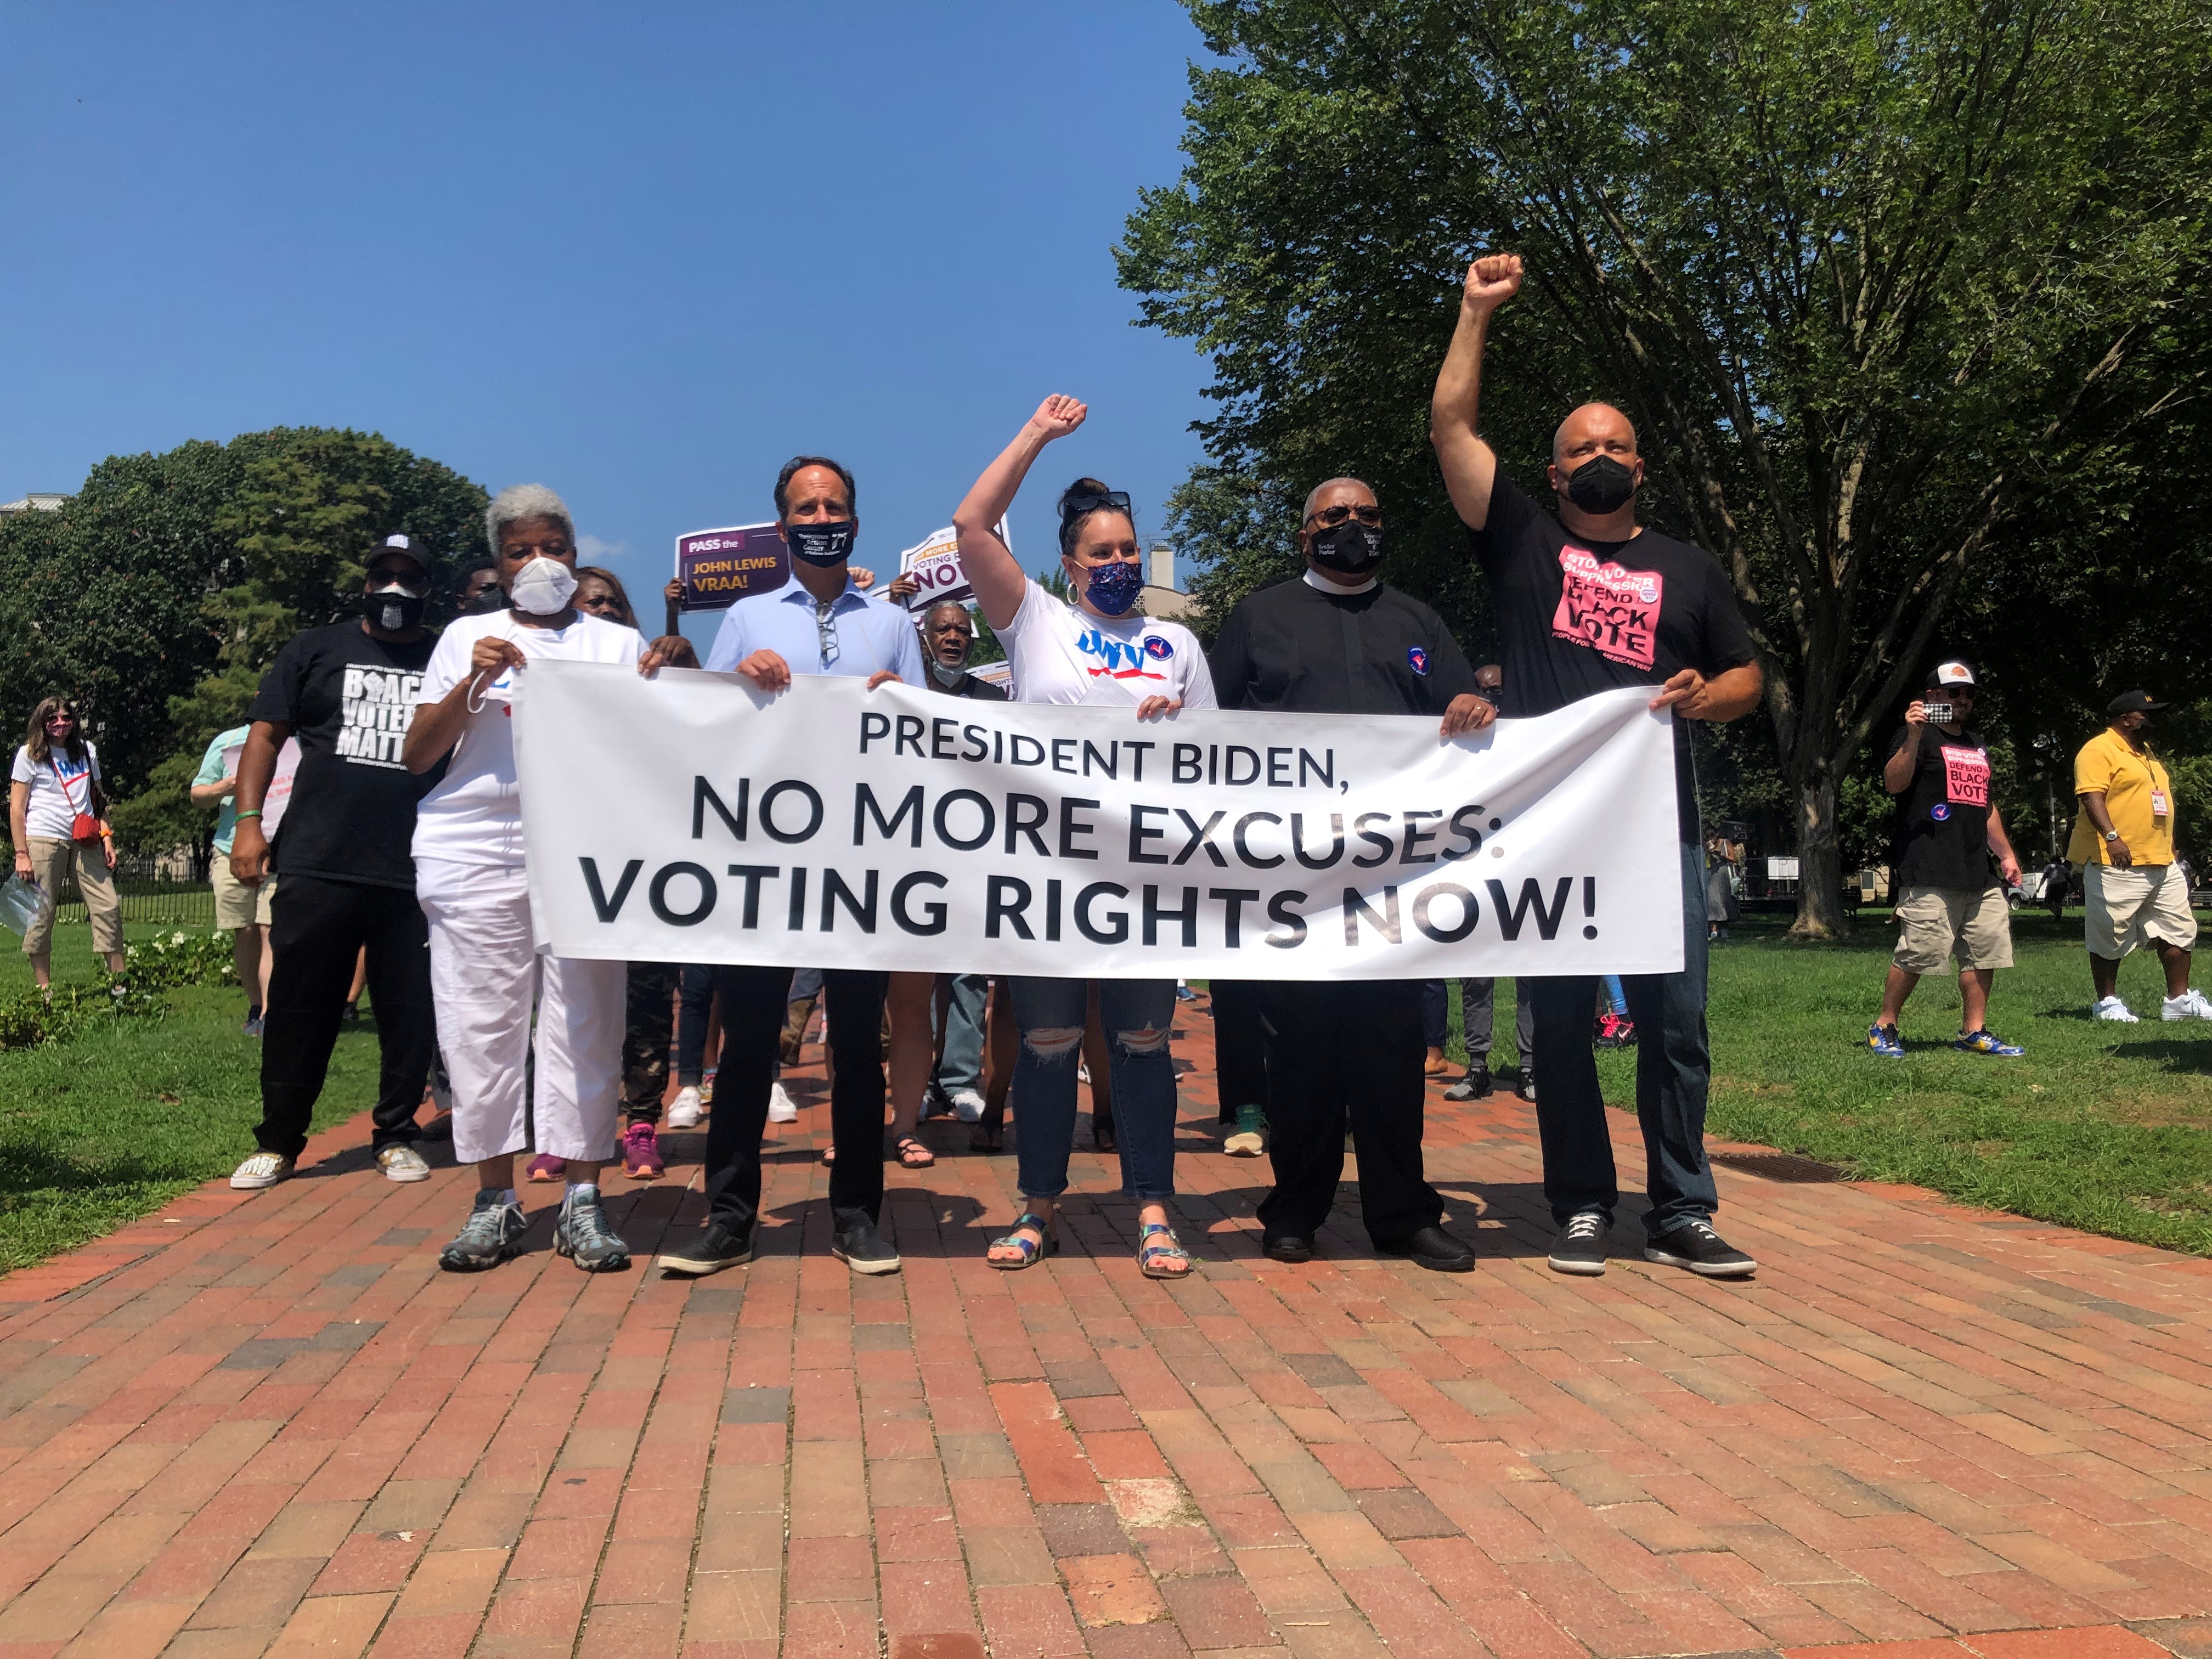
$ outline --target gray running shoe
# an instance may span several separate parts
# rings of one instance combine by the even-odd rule
[[[519,1205],[494,1190],[479,1190],[466,1224],[441,1254],[439,1265],[447,1271],[465,1272],[481,1271],[499,1265],[516,1254],[527,1223]]]
[[[596,1188],[572,1187],[568,1191],[555,1233],[554,1248],[557,1255],[573,1259],[580,1270],[595,1273],[625,1270],[630,1264],[630,1252],[626,1243],[606,1228],[600,1196]]]

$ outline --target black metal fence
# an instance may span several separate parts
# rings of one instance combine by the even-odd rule
[[[184,927],[212,930],[216,922],[212,887],[205,880],[195,881],[181,872],[179,862],[172,858],[125,858],[119,859],[113,874],[125,922],[169,925]],[[81,894],[73,880],[64,884],[57,896],[56,926],[84,925],[88,916]]]

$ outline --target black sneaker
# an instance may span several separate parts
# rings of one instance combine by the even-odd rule
[[[1525,1102],[1534,1103],[1537,1098],[1537,1088],[1535,1077],[1533,1069],[1524,1066],[1520,1073],[1515,1091],[1517,1097]]]
[[[685,1276],[701,1276],[750,1262],[755,1254],[753,1228],[734,1228],[724,1222],[710,1218],[690,1242],[680,1248],[665,1249],[655,1258],[657,1267],[669,1273]]]
[[[1445,1090],[1443,1097],[1448,1101],[1461,1102],[1486,1097],[1492,1091],[1492,1079],[1486,1066],[1474,1065],[1470,1066],[1464,1076]]]
[[[517,1254],[526,1222],[520,1206],[495,1190],[478,1190],[470,1216],[460,1233],[441,1252],[440,1265],[446,1271],[464,1272],[481,1271],[495,1267]]]
[[[1601,1275],[1607,1268],[1609,1219],[1599,1212],[1583,1212],[1571,1217],[1557,1235],[1547,1258],[1549,1267],[1560,1273],[1586,1276]]]
[[[873,1220],[862,1213],[842,1221],[833,1237],[832,1255],[854,1272],[869,1274],[885,1274],[898,1272],[902,1265],[898,1253],[881,1239]]]
[[[571,1187],[565,1196],[555,1234],[554,1247],[556,1255],[573,1259],[580,1270],[594,1273],[625,1270],[630,1264],[630,1254],[626,1243],[606,1228],[600,1197],[595,1188]]]
[[[1275,1261],[1293,1264],[1303,1264],[1311,1261],[1315,1255],[1312,1241],[1307,1237],[1290,1232],[1263,1232],[1261,1246],[1263,1255]]]
[[[1647,1244],[1644,1253],[1646,1261],[1680,1267],[1703,1276],[1722,1278],[1748,1277],[1755,1272],[1755,1261],[1747,1255],[1726,1244],[1705,1221],[1692,1218]]]
[[[1409,1259],[1435,1272],[1473,1272],[1476,1260],[1474,1250],[1438,1226],[1431,1225],[1395,1243],[1377,1245],[1385,1255]]]

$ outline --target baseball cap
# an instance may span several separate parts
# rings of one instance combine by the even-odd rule
[[[1978,682],[1972,666],[1962,659],[1948,659],[1936,665],[1931,672],[1928,683],[1929,686],[1947,689],[1956,686],[1976,688]]]
[[[2169,707],[2169,703],[2153,700],[2147,691],[2137,690],[2125,692],[2114,698],[2107,706],[2107,714],[2116,716],[2131,712],[2148,713],[2162,710]]]
[[[372,567],[380,560],[396,554],[410,559],[428,575],[431,570],[431,561],[428,551],[406,533],[393,533],[384,538],[371,549],[364,564]]]

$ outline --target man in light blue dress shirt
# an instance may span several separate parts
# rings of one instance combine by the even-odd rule
[[[784,465],[775,489],[778,532],[792,554],[793,580],[781,590],[741,599],[726,613],[706,664],[710,671],[738,672],[768,692],[785,689],[794,673],[866,677],[871,688],[893,678],[916,687],[927,683],[916,629],[902,607],[868,599],[849,577],[848,559],[857,527],[853,476],[836,460],[802,455]],[[742,1264],[753,1257],[761,1187],[760,1157],[792,974],[789,969],[722,965],[714,969],[721,1004],[723,1044],[705,1160],[708,1218],[696,1237],[659,1255],[659,1266],[672,1273],[695,1276]],[[889,976],[884,972],[830,969],[823,976],[834,1071],[831,1103],[833,1158],[830,1187],[834,1255],[858,1273],[896,1272],[900,1257],[877,1231],[884,1189],[882,1144],[885,1095],[881,1034]]]

